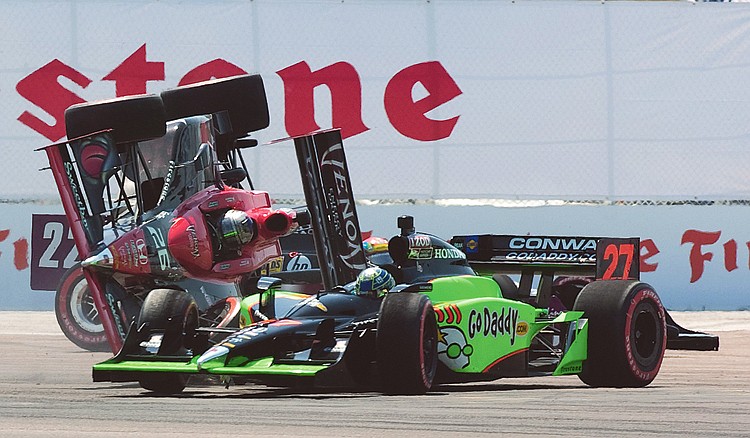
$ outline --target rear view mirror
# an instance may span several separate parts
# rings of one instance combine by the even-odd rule
[[[275,308],[275,293],[274,288],[282,284],[282,279],[274,277],[262,277],[258,280],[257,287],[260,293],[257,317],[261,319],[276,319]]]
[[[282,279],[275,277],[263,276],[258,279],[257,285],[257,289],[261,291],[265,291],[274,287],[282,284]]]

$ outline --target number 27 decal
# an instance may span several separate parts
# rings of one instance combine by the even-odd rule
[[[599,243],[597,251],[597,278],[605,280],[630,279],[639,279],[639,254],[640,248],[639,243],[639,239],[635,239],[602,239]]]

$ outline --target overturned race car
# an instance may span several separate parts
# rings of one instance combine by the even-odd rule
[[[197,308],[201,326],[238,327],[242,292],[256,270],[269,264],[280,264],[282,256],[279,239],[292,234],[304,221],[305,211],[272,209],[269,193],[254,190],[239,150],[258,144],[249,134],[269,126],[268,109],[262,79],[257,75],[246,75],[175,88],[158,94],[132,96],[71,106],[65,113],[68,141],[41,148],[46,153],[81,261],[62,278],[56,296],[56,314],[63,332],[75,343],[85,349],[119,351],[131,321],[139,316],[145,298],[152,293],[170,297],[176,291],[186,292]]]

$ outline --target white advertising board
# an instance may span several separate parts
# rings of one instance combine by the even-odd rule
[[[76,1],[8,1],[3,3],[3,38],[0,42],[0,141],[17,159],[0,161],[0,172],[8,182],[0,185],[1,198],[56,197],[50,179],[27,177],[45,162],[33,149],[64,137],[63,111],[69,104],[130,94],[152,92],[212,77],[255,71],[263,75],[271,108],[271,128],[256,134],[261,142],[332,126],[340,127],[349,147],[353,177],[361,199],[442,199],[446,198],[663,200],[676,199],[747,199],[749,194],[747,138],[750,132],[750,43],[750,4],[695,4],[687,2],[501,1],[267,1]],[[256,182],[282,198],[301,198],[299,185],[286,175],[293,164],[290,147],[263,147],[251,153]]]
[[[733,310],[750,309],[750,247],[750,230],[744,225],[750,222],[750,208],[734,206],[551,206],[516,208],[481,206],[404,205],[357,206],[362,230],[387,238],[397,234],[396,217],[406,214],[414,216],[417,229],[446,238],[456,235],[489,234],[552,235],[612,237],[641,237],[641,278],[655,288],[668,308],[675,310]],[[31,240],[31,214],[62,214],[61,207],[19,207],[0,204],[0,224],[13,224],[9,219],[25,218],[19,226],[5,225],[0,233],[0,273],[4,280],[0,293],[0,310],[51,309],[52,293],[31,290],[28,283],[32,263],[43,264],[47,267],[61,267],[72,264],[70,255],[71,247],[62,245],[49,234],[36,251],[40,260],[32,260],[29,247]],[[39,238],[45,231],[36,229]]]

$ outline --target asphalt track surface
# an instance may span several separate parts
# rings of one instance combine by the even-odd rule
[[[491,383],[442,386],[423,396],[384,396],[374,392],[330,391],[294,391],[253,386],[189,386],[181,396],[153,396],[134,384],[92,383],[91,366],[111,355],[84,351],[69,342],[58,329],[53,312],[0,312],[0,437],[179,436],[337,436],[476,436],[480,435],[537,436],[702,436],[707,437],[750,436],[750,352],[746,345],[750,335],[750,312],[691,312],[674,314],[675,319],[688,328],[708,330],[721,336],[719,352],[668,351],[658,378],[648,387],[639,389],[588,389],[574,376],[551,378],[502,379]]]

